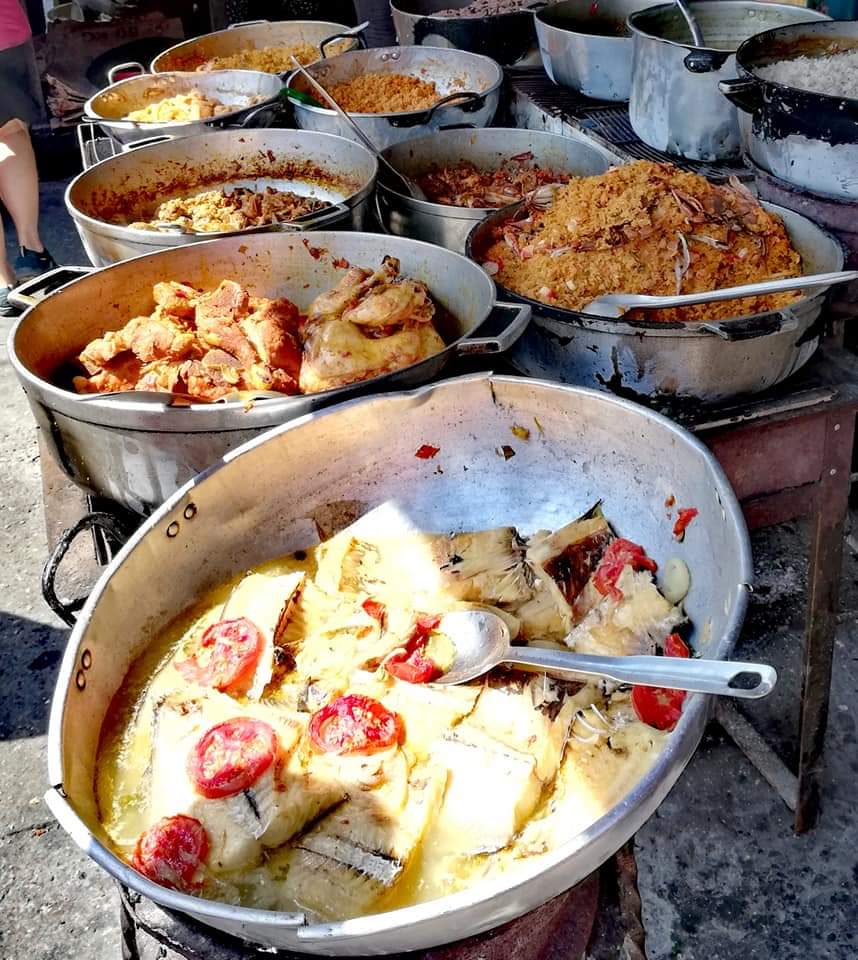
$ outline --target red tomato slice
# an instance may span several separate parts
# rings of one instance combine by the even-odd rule
[[[663,646],[663,651],[665,656],[685,658],[690,658],[690,651],[687,645],[681,637],[677,633],[672,633],[666,637]]]
[[[686,691],[663,688],[640,686],[634,686],[632,690],[631,701],[638,718],[643,722],[660,730],[672,730],[680,718],[682,705],[686,696]]]
[[[363,695],[352,694],[339,697],[315,713],[311,718],[308,729],[308,733],[312,744],[320,752],[340,754],[372,754],[401,742],[404,737],[404,729],[401,718],[378,701]]]
[[[423,683],[430,682],[440,676],[442,672],[439,666],[432,660],[423,654],[429,636],[439,625],[442,618],[438,615],[422,615],[417,618],[414,629],[403,650],[393,653],[385,662],[385,668],[391,676],[409,683]]]
[[[275,732],[270,726],[262,721],[245,717],[239,717],[214,725],[199,740],[188,758],[188,774],[200,794],[210,800],[232,796],[251,786],[273,763],[277,749],[277,740]]]
[[[619,602],[623,599],[623,593],[615,586],[625,566],[630,565],[635,571],[646,570],[653,572],[657,570],[657,563],[647,556],[643,547],[626,539],[618,538],[610,543],[604,553],[594,574],[593,583],[598,592]]]
[[[371,617],[382,623],[386,613],[385,605],[370,598],[369,598],[363,602],[362,606],[365,612]]]
[[[198,872],[209,851],[208,835],[199,820],[184,815],[163,818],[139,836],[131,861],[132,867],[149,879],[163,886],[187,892],[199,888]]]
[[[210,626],[205,630],[201,642],[201,648],[211,648],[211,656],[202,666],[196,656],[175,664],[176,669],[189,681],[212,687],[220,691],[235,694],[244,693],[251,685],[253,676],[264,649],[264,639],[258,628],[247,618],[221,621]]]
[[[694,518],[698,516],[699,511],[695,508],[679,508],[677,515],[677,519],[674,525],[673,532],[674,537],[679,540],[683,539],[688,526]]]
[[[430,459],[435,457],[440,450],[440,448],[427,444],[422,444],[415,453],[415,457],[422,459]]]

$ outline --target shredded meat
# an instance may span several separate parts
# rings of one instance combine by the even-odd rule
[[[371,72],[356,77],[348,81],[332,85],[328,91],[340,107],[348,112],[357,113],[394,113],[420,110],[430,108],[440,97],[434,82],[403,74]]]
[[[436,308],[424,284],[399,276],[399,261],[387,256],[377,271],[351,266],[336,287],[314,299],[304,317],[289,299],[257,298],[235,280],[224,280],[213,290],[205,292],[183,283],[161,282],[153,287],[154,309],[150,315],[132,318],[125,326],[90,342],[77,358],[87,376],[75,377],[74,386],[81,394],[149,389],[170,392],[189,401],[212,402],[243,391],[271,391],[287,394],[318,392],[377,376],[423,360],[445,348],[432,323]]]
[[[467,161],[443,168],[435,166],[417,178],[418,183],[429,199],[435,202],[448,205],[473,208],[499,208],[521,200],[529,193],[541,186],[550,183],[567,183],[570,175],[542,168],[533,163],[533,154],[528,152],[508,159],[496,170],[484,171]]]
[[[150,221],[138,221],[131,224],[132,228],[158,230],[158,224],[166,223],[179,225],[186,229],[198,232],[214,232],[240,230],[250,227],[289,221],[324,208],[329,203],[310,196],[304,196],[288,191],[280,191],[270,187],[260,190],[237,187],[229,191],[223,188],[206,191],[187,197],[170,199],[161,204]]]
[[[529,216],[520,221],[507,220],[489,247],[479,255],[485,269],[508,289],[548,304],[577,311],[602,294],[625,293],[665,295],[704,291],[800,274],[800,260],[779,217],[766,211],[751,193],[737,181],[720,186],[669,165],[640,160],[611,170],[600,176],[576,178],[556,190],[549,201],[530,202]],[[637,314],[658,321],[695,321],[720,319],[781,309],[796,300],[800,294],[786,293]]]

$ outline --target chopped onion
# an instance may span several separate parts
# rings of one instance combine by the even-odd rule
[[[494,261],[489,260],[482,263],[481,265],[483,269],[488,275],[492,276],[496,275],[499,271],[499,265]]]
[[[680,603],[688,594],[690,587],[690,573],[687,565],[681,558],[670,558],[663,567],[661,589],[664,596],[674,606]]]

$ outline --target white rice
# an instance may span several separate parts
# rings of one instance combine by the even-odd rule
[[[858,49],[819,57],[800,56],[793,59],[779,61],[765,67],[758,68],[755,72],[763,79],[803,90],[820,94],[852,99],[858,99]]]

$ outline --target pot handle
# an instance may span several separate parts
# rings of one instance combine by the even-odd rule
[[[125,150],[129,151],[137,149],[141,147],[157,144],[175,139],[174,135],[162,134],[131,142],[125,146]]]
[[[367,20],[355,27],[347,31],[332,35],[322,40],[319,44],[319,48],[323,59],[327,59],[326,47],[332,43],[342,39],[352,39],[357,42],[357,46],[350,49],[366,49],[367,45],[363,33],[371,22]]]
[[[460,105],[463,109],[469,112],[474,112],[482,107],[485,102],[485,95],[472,91],[462,91],[447,95],[439,100],[423,113],[411,115],[406,115],[399,119],[394,116],[388,117],[388,125],[395,127],[410,127],[429,123],[437,110],[441,107],[457,101],[462,101]]]
[[[730,56],[729,52],[722,52],[695,48],[689,51],[683,62],[687,70],[696,74],[710,73],[719,70]]]
[[[798,327],[798,318],[788,310],[784,312],[754,316],[738,320],[731,320],[701,324],[700,329],[715,335],[728,342],[746,341],[780,333],[794,332]]]
[[[346,204],[338,203],[325,208],[315,213],[309,214],[296,220],[287,222],[279,222],[263,226],[243,232],[296,232],[321,227],[350,213],[350,209]]]
[[[80,534],[86,531],[98,529],[117,543],[124,543],[130,532],[120,520],[112,514],[104,512],[91,512],[82,517],[77,523],[63,532],[47,561],[42,572],[41,586],[44,599],[57,616],[70,627],[74,627],[77,619],[77,614],[86,602],[86,597],[69,600],[62,599],[57,595],[56,580],[58,571],[69,549]]]
[[[133,70],[136,77],[147,73],[146,67],[141,62],[131,61],[118,64],[110,68],[107,73],[108,84],[112,85],[118,81],[115,78],[117,74],[121,72]]]
[[[382,201],[378,187],[377,186],[374,195],[374,210],[377,222],[380,229],[384,234],[391,235],[391,232],[386,225],[383,215],[382,208]]]
[[[60,266],[48,271],[17,287],[8,296],[8,300],[12,305],[21,309],[26,309],[34,306],[51,293],[80,277],[94,272],[96,268],[89,266]]]
[[[732,103],[741,110],[752,114],[761,108],[763,104],[762,87],[756,80],[748,78],[735,78],[720,81],[718,85],[720,92]]]
[[[478,327],[478,332],[488,325],[495,325],[496,320],[501,319],[504,324],[502,329],[494,336],[487,337],[471,336],[465,338],[456,345],[456,351],[458,356],[467,356],[503,353],[511,347],[523,333],[531,318],[531,306],[513,303],[497,302],[485,322]]]

